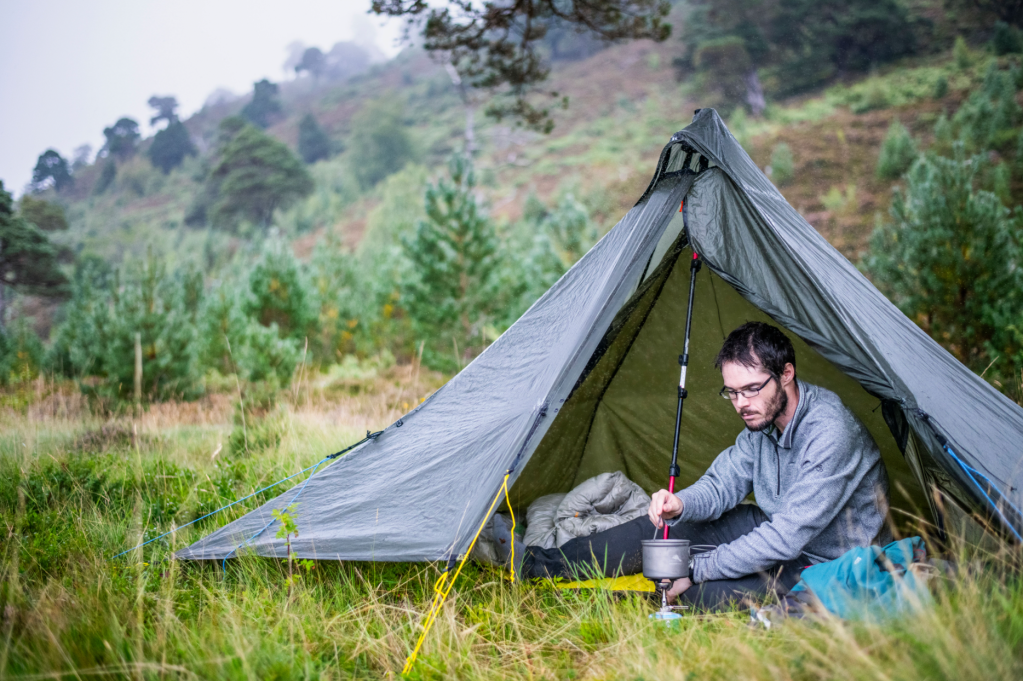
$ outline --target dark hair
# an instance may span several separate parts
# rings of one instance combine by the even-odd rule
[[[747,322],[729,334],[715,360],[715,367],[720,370],[725,362],[734,362],[749,368],[762,368],[777,378],[781,376],[787,363],[791,363],[795,369],[796,365],[794,348],[788,337],[777,327],[761,322]]]

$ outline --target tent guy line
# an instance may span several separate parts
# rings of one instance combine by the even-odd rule
[[[1009,521],[1000,505],[996,504],[987,491],[977,479],[977,475],[983,479],[1016,514],[1018,518],[1023,518],[1023,512],[1014,504],[1008,498],[1002,491],[990,478],[980,471],[964,462],[955,452],[948,443],[948,438],[938,430],[926,412],[918,409],[918,414],[922,420],[930,426],[943,450],[961,467],[1009,530],[1022,543],[1023,537],[1013,524]]]
[[[370,440],[375,440],[383,431],[372,432],[368,431],[366,437],[359,441],[333,454],[329,455],[315,464],[258,490],[244,497],[215,510],[183,525],[137,545],[113,556],[108,560],[112,560],[172,534],[182,529],[214,515],[281,484],[310,470],[317,468],[326,461],[335,459],[341,455]],[[306,479],[304,486],[314,476],[315,472]]]
[[[259,531],[241,543],[225,556],[222,562],[222,570],[226,572],[227,559],[234,555],[242,548],[257,538],[279,518],[273,517]],[[312,472],[304,482],[291,500],[286,508],[290,509],[291,505],[295,503],[310,481],[315,475],[320,465],[332,457],[326,457],[315,465]]]

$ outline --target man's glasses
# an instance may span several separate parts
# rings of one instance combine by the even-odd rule
[[[728,387],[723,388],[718,394],[722,397],[734,401],[740,397],[750,399],[758,395],[775,377],[771,375],[764,383],[757,387],[744,389],[737,391],[726,388]]]

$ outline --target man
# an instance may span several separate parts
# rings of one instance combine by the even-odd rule
[[[717,608],[748,597],[761,598],[771,592],[784,593],[798,581],[802,567],[837,558],[852,547],[891,541],[886,519],[888,508],[887,474],[875,442],[864,426],[833,392],[796,379],[796,360],[792,344],[777,327],[752,321],[730,333],[714,363],[723,375],[722,397],[729,399],[746,426],[733,445],[720,454],[699,481],[675,494],[662,489],[653,495],[648,515],[592,536],[570,540],[560,548],[516,547],[517,567],[523,577],[570,577],[591,572],[595,563],[605,576],[642,572],[641,540],[654,538],[667,523],[670,538],[688,539],[694,547],[689,577],[676,581],[668,595],[704,608]],[[498,515],[495,519],[495,537],[501,550],[510,554],[510,530]],[[740,503],[752,492],[758,505]]]

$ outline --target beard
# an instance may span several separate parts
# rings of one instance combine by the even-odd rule
[[[747,429],[752,432],[759,432],[765,430],[772,425],[776,418],[780,416],[786,409],[788,405],[788,398],[786,392],[779,386],[778,390],[773,399],[765,405],[764,409],[765,419],[751,423],[747,422]],[[743,411],[740,415],[752,414],[757,412],[747,411]]]

